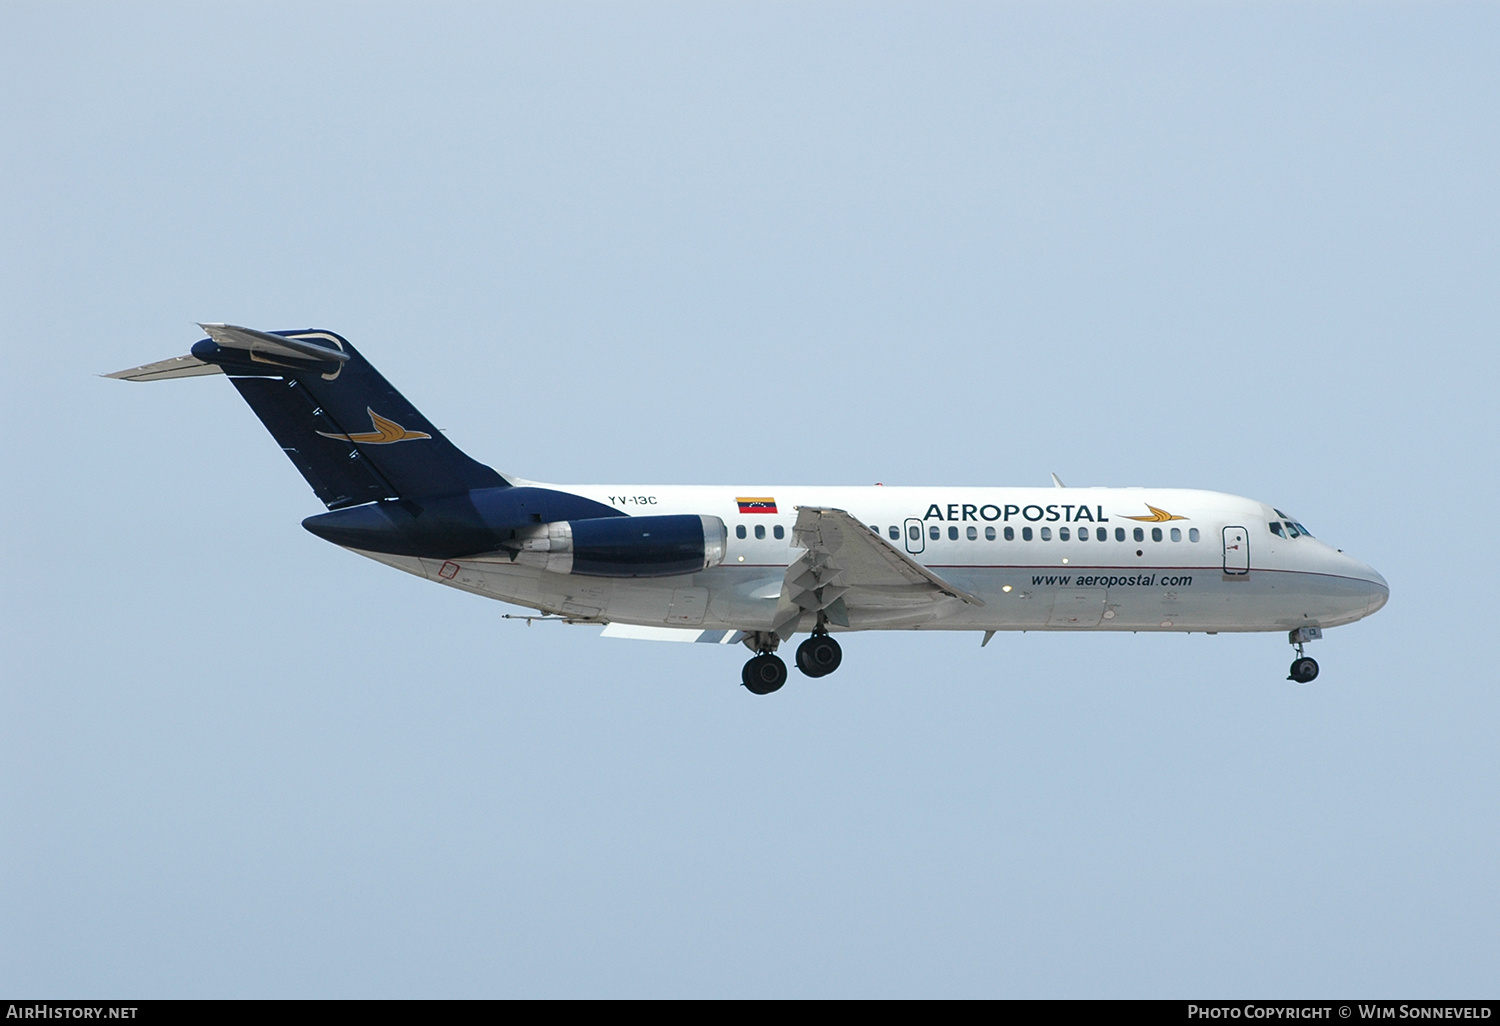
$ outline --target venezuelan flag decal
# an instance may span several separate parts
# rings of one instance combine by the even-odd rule
[[[777,506],[774,497],[737,497],[738,509],[741,514],[777,514]]]

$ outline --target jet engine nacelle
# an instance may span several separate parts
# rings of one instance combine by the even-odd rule
[[[517,553],[514,561],[556,573],[603,577],[663,577],[693,573],[722,564],[727,548],[727,527],[719,517],[704,515],[669,515],[641,517],[613,517],[554,522],[520,529],[502,546]]]
[[[697,572],[722,563],[727,547],[727,529],[720,517],[696,515],[630,516],[590,499],[538,487],[510,487],[479,490],[420,502],[385,500],[332,511],[305,519],[302,526],[322,538],[356,550],[443,559],[498,552],[514,554],[515,561],[559,573],[607,577],[663,577]]]
[[[355,550],[442,559],[449,559],[496,551],[520,532],[557,521],[609,518],[627,519],[626,514],[589,499],[545,488],[507,486],[414,501],[390,499],[337,509],[305,519],[302,526],[323,539]]]

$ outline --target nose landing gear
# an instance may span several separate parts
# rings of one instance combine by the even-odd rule
[[[1300,684],[1307,684],[1316,679],[1319,673],[1319,667],[1316,661],[1304,654],[1304,643],[1321,638],[1321,628],[1310,627],[1295,629],[1289,632],[1289,641],[1295,648],[1297,657],[1291,665],[1288,679]]]
[[[1301,657],[1292,662],[1288,679],[1301,684],[1309,683],[1318,677],[1319,669],[1317,662],[1309,657]]]

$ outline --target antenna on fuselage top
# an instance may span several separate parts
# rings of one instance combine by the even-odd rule
[[[1055,488],[1065,488],[1066,486],[1060,479],[1055,472],[1050,475]]]

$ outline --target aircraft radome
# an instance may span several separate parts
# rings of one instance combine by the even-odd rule
[[[339,335],[321,329],[270,333],[222,324],[203,324],[208,334],[185,355],[108,376],[143,381],[223,373],[247,402],[329,510],[302,521],[313,534],[365,556],[443,585],[522,606],[571,623],[605,625],[605,635],[744,644],[755,654],[743,667],[742,684],[756,695],[778,690],[789,672],[776,650],[799,634],[796,666],[811,678],[836,671],[843,656],[835,635],[872,630],[983,631],[983,645],[999,630],[1286,632],[1297,653],[1288,678],[1306,684],[1319,672],[1302,647],[1325,629],[1368,617],[1388,601],[1388,585],[1375,569],[1314,538],[1294,517],[1258,501],[1210,491],[1146,488],[1065,488],[963,487],[549,485],[501,474],[459,451]]]

